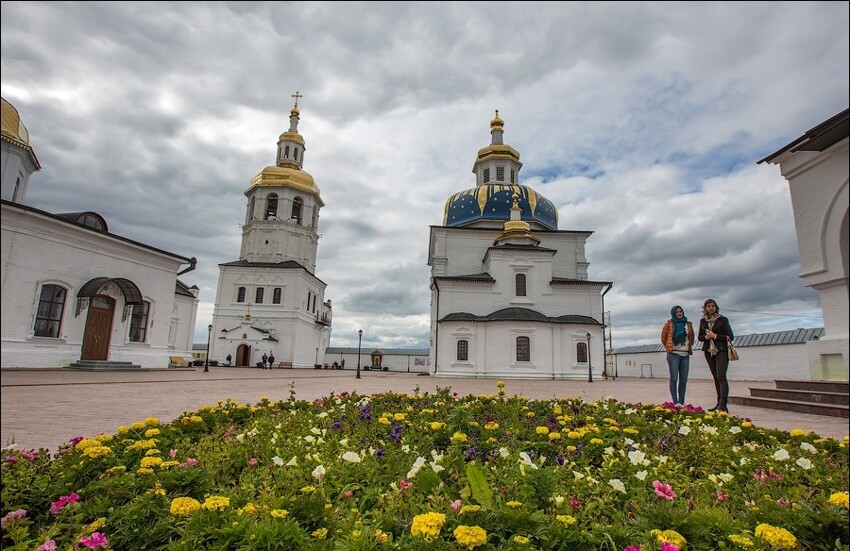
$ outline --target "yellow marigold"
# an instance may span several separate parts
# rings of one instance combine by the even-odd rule
[[[126,471],[126,467],[124,466],[116,466],[106,470],[101,476],[108,476],[122,473]]]
[[[141,430],[145,428],[147,426],[142,422],[134,422],[130,424],[130,429],[135,430]]]
[[[538,435],[546,435],[550,432],[548,427],[544,426],[537,426],[535,430]]]
[[[556,403],[553,408],[553,413],[556,415],[561,415],[563,412],[562,408],[558,405]],[[519,536],[517,537],[521,537],[523,536]]]
[[[375,529],[373,533],[373,537],[376,542],[381,544],[386,543],[390,541],[390,535],[386,533],[379,529]]]
[[[252,502],[248,502],[245,506],[237,510],[237,514],[241,515],[246,514],[255,517],[259,515],[259,510],[254,506]]]
[[[140,462],[140,467],[150,468],[159,467],[162,465],[163,461],[160,457],[143,457]]]
[[[160,420],[158,418],[154,417],[147,417],[144,422],[146,426],[152,427],[157,426],[160,424]]]
[[[512,509],[516,509],[522,506],[523,504],[522,502],[516,501],[510,501],[506,503],[507,507],[511,508]]]
[[[125,435],[130,430],[125,426],[122,425],[118,427],[117,432],[120,435]]]
[[[157,428],[152,428],[147,430],[144,434],[146,438],[152,438],[156,436],[160,435],[161,431]]]
[[[601,439],[597,438],[592,438],[589,443],[595,445],[600,445],[604,443],[605,442]]]
[[[764,523],[757,525],[755,532],[755,537],[766,543],[772,548],[777,549],[788,549],[796,547],[797,543],[796,537],[790,532],[783,528],[777,527]]]
[[[460,510],[460,514],[471,513],[473,513],[478,511],[482,508],[478,505],[463,505]]]
[[[582,434],[576,431],[569,431],[567,435],[569,439],[577,439],[581,438]]]
[[[75,445],[76,449],[80,450],[84,450],[90,447],[94,447],[102,445],[100,441],[93,439],[82,439]]]
[[[639,434],[639,432],[636,428],[628,427],[623,429],[622,428],[622,432],[629,434]],[[612,430],[616,430],[616,427],[611,427]]]
[[[478,526],[469,526],[461,525],[456,528],[454,532],[455,538],[459,544],[469,550],[471,550],[479,546],[486,544],[487,540],[487,534],[485,530]]]
[[[528,418],[533,418],[535,417],[535,413],[532,411],[528,411],[526,414]]]
[[[828,502],[833,505],[847,509],[850,500],[848,498],[848,492],[838,492],[834,493],[829,497]]]
[[[106,522],[106,517],[101,517],[96,520],[87,526],[86,529],[89,532],[93,532],[98,531],[105,526]]]
[[[379,423],[388,425],[392,423],[391,422],[388,418],[384,417],[380,417],[378,420]]]
[[[677,532],[673,530],[662,530],[655,529],[650,532],[650,535],[655,536],[658,541],[663,543],[666,542],[674,545],[681,549],[687,543],[685,538]]]
[[[436,422],[430,422],[429,425],[432,430],[439,430],[443,429],[446,425],[444,422],[440,422],[434,421]]]
[[[498,381],[496,384],[497,387],[500,388],[504,388],[505,386],[505,385],[504,381]]]
[[[445,514],[429,512],[424,514],[416,515],[413,519],[411,527],[411,531],[412,535],[417,537],[434,538],[438,537],[441,529],[446,519]]]
[[[790,436],[793,437],[799,437],[804,436],[808,433],[804,430],[800,429],[794,429],[790,431]]]
[[[521,547],[526,546],[530,543],[530,539],[524,536],[523,536],[518,535],[513,537],[513,541],[516,545],[521,546]]]
[[[745,421],[741,423],[741,427],[747,428],[748,427],[753,427],[752,422],[746,421]]]
[[[749,537],[742,535],[729,535],[728,538],[730,541],[738,547],[746,549],[752,548],[754,546],[754,542]]]
[[[468,436],[464,433],[459,432],[455,432],[451,438],[453,440],[459,442],[467,442],[468,440]]]
[[[576,523],[577,521],[574,516],[568,515],[557,515],[556,520],[565,526],[568,527]]]
[[[270,513],[273,518],[275,518],[282,519],[289,515],[289,511],[285,509],[273,509]]]
[[[493,421],[492,421],[485,423],[484,428],[486,430],[496,430],[499,428],[499,424]]]
[[[140,467],[136,472],[139,474],[146,475],[150,475],[154,473],[154,470],[150,468],[146,467]]]
[[[140,440],[133,443],[128,449],[133,450],[146,450],[151,449],[156,447],[157,442],[154,438],[150,440]]]
[[[94,438],[98,441],[104,443],[104,442],[108,442],[113,440],[113,436],[109,434],[99,434]]]
[[[317,539],[322,540],[326,539],[328,532],[327,528],[319,528],[311,533],[311,536]]]
[[[167,495],[166,494],[165,490],[161,487],[159,483],[157,483],[154,488],[149,491],[154,495],[161,496]]]
[[[189,515],[200,509],[201,505],[199,501],[189,497],[179,497],[181,498],[176,498],[171,502],[170,509],[171,514],[176,515]]]
[[[230,502],[229,498],[222,496],[208,496],[202,506],[204,509],[211,510],[220,511],[230,506]]]
[[[309,485],[302,487],[300,490],[301,493],[307,495],[307,494],[311,494],[316,492],[316,490],[315,486]]]
[[[154,448],[153,449],[147,450],[145,453],[146,456],[152,456],[157,455],[157,456],[161,454],[161,450]]]
[[[558,432],[550,432],[548,436],[549,440],[557,440],[561,438],[561,434]]]
[[[393,419],[396,421],[404,421],[406,416],[405,413],[396,413],[393,415]]]
[[[112,452],[111,448],[101,445],[89,447],[83,450],[83,454],[91,459],[95,459],[107,456]]]
[[[180,462],[175,460],[172,460],[168,461],[164,461],[160,466],[161,469],[167,469],[172,467],[177,466],[181,463]]]

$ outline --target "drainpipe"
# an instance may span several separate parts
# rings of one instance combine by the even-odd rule
[[[179,276],[195,269],[197,264],[197,260],[196,257],[191,257],[189,261],[190,265],[188,267],[177,273],[177,276]]]
[[[605,312],[604,299],[605,295],[613,286],[613,282],[608,282],[606,287],[601,296],[602,312],[602,328],[603,332],[602,336],[603,350],[603,377],[607,379],[607,356],[605,348],[606,343],[605,332],[605,327],[604,316]],[[613,374],[613,379],[616,380],[616,367],[614,376]]]
[[[432,278],[432,283],[436,291],[436,301],[435,324],[435,330],[434,347],[435,351],[434,360],[435,358],[434,373],[436,374],[438,367],[438,341],[439,319],[439,287],[436,278]]]

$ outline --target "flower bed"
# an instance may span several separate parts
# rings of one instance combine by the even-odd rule
[[[289,400],[245,405],[228,400],[185,414],[168,425],[152,417],[108,435],[73,439],[52,457],[43,451],[5,451],[2,467],[2,543],[3,549],[170,549],[181,550],[318,549],[560,549],[581,550],[848,549],[848,443],[797,430],[790,433],[756,427],[744,419],[673,405],[631,405],[611,400],[587,403],[577,399],[534,401],[507,395],[501,382],[496,395],[457,397],[447,388],[431,394],[334,395],[312,402],[296,401],[293,388]]]

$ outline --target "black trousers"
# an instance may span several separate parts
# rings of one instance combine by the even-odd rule
[[[724,351],[718,351],[716,355],[712,356],[709,351],[704,351],[705,358],[708,365],[714,381],[717,397],[717,407],[726,410],[729,391],[729,386],[727,377],[728,365],[729,365],[728,352]]]

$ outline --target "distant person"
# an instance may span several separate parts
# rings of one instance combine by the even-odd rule
[[[229,366],[231,365],[232,357],[229,353],[226,357],[227,365]]]
[[[340,365],[340,369],[344,370],[345,366],[345,359],[343,358]]]
[[[267,369],[268,361],[268,355],[264,353],[262,357],[262,367],[263,369]]]
[[[717,397],[717,404],[708,411],[728,411],[727,405],[729,390],[727,375],[729,362],[728,353],[728,343],[735,339],[728,319],[720,314],[718,305],[714,299],[709,298],[704,302],[703,311],[703,316],[700,322],[698,340],[704,343],[703,348],[704,355],[714,380]]]
[[[689,371],[689,362],[694,341],[694,332],[692,324],[685,315],[682,307],[677,305],[671,308],[671,318],[664,324],[661,334],[661,341],[665,348],[669,372],[669,387],[672,400],[674,404],[685,405],[685,395]]]
[[[337,362],[335,360],[332,365],[332,369],[334,370],[338,370],[339,368],[339,366]]]
[[[275,359],[272,351],[268,357],[269,369],[272,369],[274,366]]]

